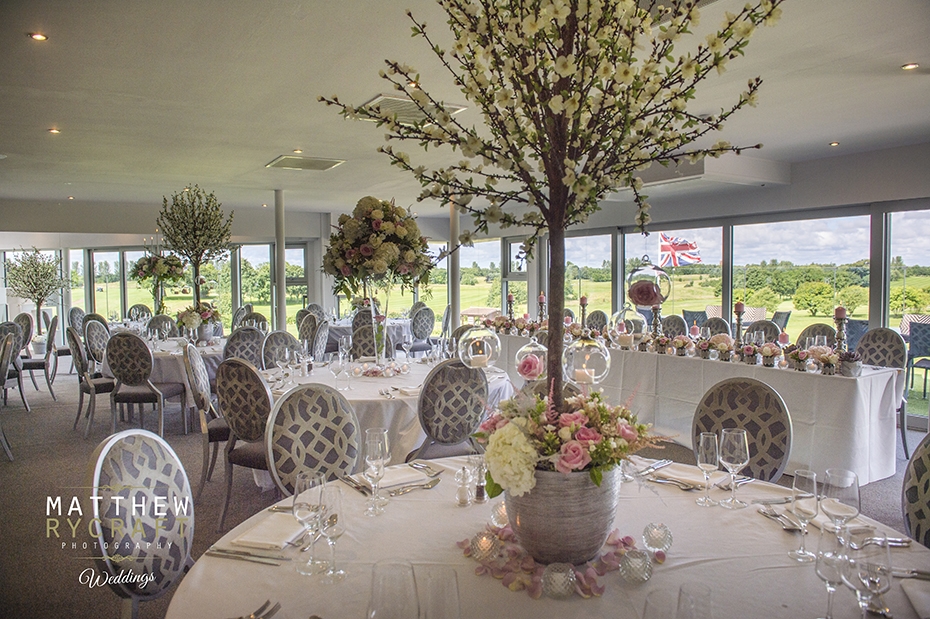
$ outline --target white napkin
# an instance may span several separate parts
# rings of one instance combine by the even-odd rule
[[[303,534],[304,528],[291,514],[283,513],[271,513],[254,527],[232,540],[234,545],[265,549],[282,549],[290,542],[294,541]]]
[[[655,476],[664,477],[695,485],[703,486],[705,482],[703,473],[698,467],[677,463],[673,463],[654,472]],[[729,478],[727,473],[718,470],[710,474],[710,481],[711,485]]]
[[[819,511],[817,515],[810,523],[820,530],[825,524],[829,524],[832,528],[832,518],[826,515],[823,511]],[[847,526],[870,526],[869,523],[856,516],[855,518],[847,522]]]
[[[900,580],[901,587],[920,619],[930,619],[930,582],[917,580]]]
[[[401,395],[408,396],[419,396],[421,389],[420,385],[416,387],[400,387],[398,390]]]
[[[425,474],[406,465],[398,465],[391,467],[386,467],[383,478],[380,483],[380,488],[391,488],[408,484],[426,482],[429,478]],[[370,487],[368,480],[361,473],[352,477],[364,485]]]

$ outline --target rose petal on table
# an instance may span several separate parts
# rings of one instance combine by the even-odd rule
[[[667,556],[665,552],[661,550],[657,550],[654,554],[655,561],[659,564],[663,564],[666,560]]]

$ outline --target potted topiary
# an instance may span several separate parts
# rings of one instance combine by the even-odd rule
[[[37,354],[45,354],[46,337],[42,332],[43,321],[40,309],[51,296],[62,289],[66,282],[61,275],[61,261],[56,255],[43,253],[33,246],[32,252],[23,250],[21,254],[6,262],[6,271],[7,285],[13,295],[30,300],[35,304],[35,316],[36,334],[32,341],[33,351]]]

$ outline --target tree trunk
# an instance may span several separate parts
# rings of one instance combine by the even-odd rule
[[[42,332],[42,325],[41,310],[42,300],[38,300],[36,303],[36,322],[35,320],[36,328],[36,334],[41,336]],[[29,345],[28,341],[26,344]]]
[[[193,283],[194,307],[197,308],[200,303],[200,286],[199,282],[200,274],[200,263],[192,263],[193,271]]]
[[[563,405],[563,377],[562,360],[564,323],[563,319],[564,307],[565,245],[564,228],[554,226],[549,228],[549,257],[550,261],[549,280],[548,312],[547,373],[549,385],[549,390],[554,408],[560,411]]]

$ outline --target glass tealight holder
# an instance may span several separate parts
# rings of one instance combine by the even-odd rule
[[[533,336],[528,343],[521,347],[517,352],[515,356],[516,368],[517,373],[527,381],[545,380],[546,374],[548,351],[547,347],[537,341],[537,337]]]
[[[574,595],[576,578],[573,565],[566,563],[552,563],[546,566],[542,576],[542,585],[543,593],[547,596],[556,599],[565,599]]]
[[[604,380],[609,372],[611,359],[609,351],[604,344],[585,334],[564,347],[562,358],[562,363],[565,381],[569,381],[578,386],[592,385],[597,384]]]
[[[646,552],[637,549],[633,549],[628,551],[620,558],[619,569],[621,575],[627,582],[636,584],[648,581],[652,574],[653,567],[650,555]]]
[[[643,535],[643,540],[645,548],[653,553],[660,551],[666,552],[671,546],[673,539],[672,533],[666,525],[659,523],[650,523],[644,528]]]
[[[491,515],[491,523],[493,526],[501,528],[509,524],[509,521],[507,513],[506,504],[504,501],[500,501],[493,509]]]
[[[471,556],[476,560],[483,563],[497,558],[500,554],[502,548],[501,543],[497,536],[490,532],[484,531],[474,536],[471,540],[470,544]]]
[[[671,294],[672,286],[671,278],[665,270],[652,264],[648,256],[643,256],[641,265],[631,271],[627,278],[627,298],[635,305],[645,307],[653,307],[661,305]]]
[[[494,331],[483,326],[479,326],[468,330],[458,342],[458,355],[463,364],[472,368],[484,368],[495,364],[500,356],[501,344],[499,337]]]

